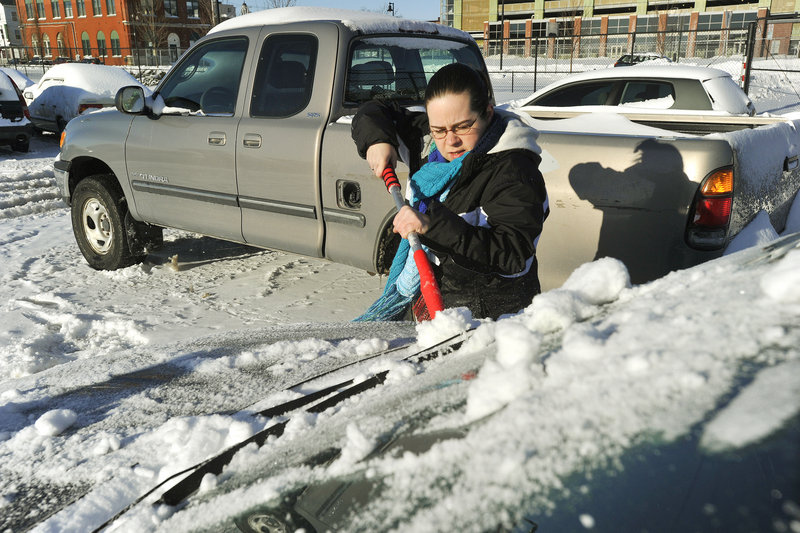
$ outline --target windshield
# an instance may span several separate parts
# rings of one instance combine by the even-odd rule
[[[438,69],[448,64],[457,62],[468,64],[480,72],[485,73],[485,67],[478,49],[474,44],[443,39],[416,37],[371,37],[356,41],[351,50],[348,72],[345,100],[346,105],[356,105],[372,99],[397,100],[406,103],[421,103],[429,80]]]

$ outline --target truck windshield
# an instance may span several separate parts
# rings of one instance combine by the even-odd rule
[[[345,104],[353,106],[372,99],[396,100],[405,103],[422,103],[427,82],[438,69],[448,64],[458,62],[468,64],[480,72],[485,73],[485,67],[478,48],[472,43],[425,37],[368,37],[356,41],[351,51],[345,97]]]

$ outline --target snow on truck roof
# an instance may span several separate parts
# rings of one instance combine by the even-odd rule
[[[380,33],[409,32],[435,34],[444,36],[471,39],[470,35],[464,31],[430,22],[417,21],[368,12],[330,8],[310,7],[306,6],[268,9],[229,19],[211,29],[208,33],[246,27],[283,24],[297,22],[320,21],[337,21],[352,30],[364,33]]]

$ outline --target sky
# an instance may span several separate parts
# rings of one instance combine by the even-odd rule
[[[440,4],[438,0],[397,0],[393,2],[396,15],[405,18],[421,20],[436,20],[439,16]],[[385,12],[389,2],[385,0],[298,0],[296,6],[315,6],[331,8]],[[248,0],[248,5],[253,10],[265,9],[268,4],[267,0]],[[232,0],[228,3],[239,6],[238,0]]]

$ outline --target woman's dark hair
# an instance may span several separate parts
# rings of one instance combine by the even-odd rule
[[[480,73],[468,65],[461,63],[452,63],[441,68],[433,75],[428,84],[425,93],[425,106],[433,99],[448,94],[455,94],[468,93],[470,98],[470,107],[472,111],[477,113],[482,117],[486,114],[490,99],[488,85]]]

